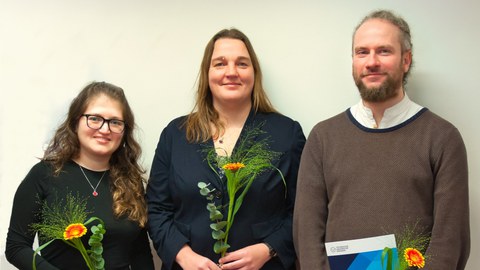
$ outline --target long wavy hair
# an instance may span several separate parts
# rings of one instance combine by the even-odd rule
[[[69,109],[67,117],[63,123],[59,126],[44,153],[43,159],[51,164],[53,168],[55,177],[59,175],[65,163],[77,157],[80,152],[80,144],[77,133],[77,128],[79,120],[91,101],[98,96],[103,95],[117,101],[121,104],[125,126],[121,145],[112,155],[109,161],[110,167],[110,186],[113,196],[113,212],[116,217],[126,217],[144,227],[147,221],[147,212],[144,197],[145,170],[139,165],[138,161],[141,154],[141,148],[134,136],[135,121],[133,113],[129,105],[123,90],[119,87],[105,82],[92,82],[85,87],[71,103]]]
[[[204,53],[200,68],[198,80],[198,85],[195,105],[192,111],[188,116],[184,124],[186,131],[186,137],[189,142],[205,142],[212,137],[218,137],[225,129],[224,124],[220,120],[218,112],[213,105],[213,98],[209,83],[208,75],[215,43],[217,40],[227,38],[240,40],[245,44],[252,62],[254,70],[254,84],[251,98],[254,112],[268,113],[276,111],[267,96],[262,83],[262,74],[258,58],[247,36],[239,30],[234,28],[221,30],[213,36],[207,44]],[[212,134],[211,125],[215,126],[215,134]]]

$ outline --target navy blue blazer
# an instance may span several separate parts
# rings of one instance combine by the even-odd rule
[[[216,190],[215,197],[216,205],[226,205],[228,201],[226,186],[206,163],[205,149],[214,145],[212,140],[205,143],[187,143],[185,131],[181,126],[186,116],[172,120],[162,132],[153,161],[146,195],[148,210],[150,236],[162,261],[162,269],[182,269],[174,260],[178,252],[186,243],[196,252],[217,262],[220,256],[213,251],[214,241],[211,236],[209,213],[206,207],[207,199],[199,193],[198,182],[210,183]],[[270,150],[283,153],[274,164],[283,174],[286,181],[286,188],[277,171],[262,173],[253,183],[245,198],[241,207],[236,216],[229,234],[230,252],[253,244],[265,242],[271,245],[279,255],[266,263],[262,269],[294,269],[295,255],[292,237],[292,220],[298,169],[301,155],[305,142],[305,137],[299,123],[285,116],[275,113],[263,114],[252,111],[246,120],[245,127],[264,123],[262,128],[266,133],[258,136],[257,140],[267,135],[270,139]]]

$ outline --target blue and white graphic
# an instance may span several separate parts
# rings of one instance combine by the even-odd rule
[[[395,238],[393,234],[382,236],[350,240],[324,243],[326,250],[331,270],[383,270],[381,261],[383,249],[387,247],[393,249],[393,258],[395,262],[398,257]],[[386,257],[383,263],[386,264]]]

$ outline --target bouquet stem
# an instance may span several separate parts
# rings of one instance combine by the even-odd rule
[[[95,269],[93,265],[87,252],[87,251],[79,238],[77,238],[71,240],[76,248],[79,250],[88,267],[90,270],[94,270]]]

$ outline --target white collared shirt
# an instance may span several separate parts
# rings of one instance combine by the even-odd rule
[[[384,129],[392,127],[400,124],[406,121],[412,117],[422,109],[423,107],[415,103],[409,99],[406,93],[405,93],[404,98],[400,102],[389,108],[385,110],[383,117],[380,122],[378,126],[377,125],[373,115],[372,111],[364,105],[362,100],[358,103],[350,108],[350,111],[354,118],[362,125],[368,128],[373,128]]]

